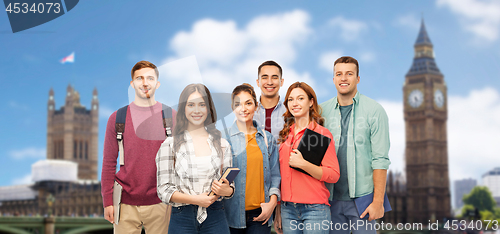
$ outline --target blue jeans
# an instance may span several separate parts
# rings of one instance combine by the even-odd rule
[[[281,201],[281,206],[282,228],[284,234],[293,233],[301,233],[328,234],[329,232],[331,217],[329,206],[324,204],[305,204],[286,202]]]
[[[269,222],[270,220],[264,224],[263,225],[263,221],[253,221],[253,218],[258,217],[262,212],[262,208],[257,208],[259,209],[250,210],[245,212],[246,228],[243,229],[231,228],[230,229],[231,234],[270,234],[271,232],[271,227],[269,226]]]
[[[169,227],[168,234],[183,233],[181,234],[188,233],[193,234],[202,233],[225,234],[229,234],[229,227],[226,218],[224,210],[223,203],[218,200],[211,205],[207,209],[207,217],[203,223],[199,224],[196,218],[197,214],[198,206],[194,205],[189,205],[178,207],[172,207],[172,210]]]
[[[368,215],[361,219],[356,208],[354,201],[344,201],[334,200],[330,201],[331,209],[331,217],[334,228],[330,230],[330,234],[351,234],[351,230],[353,234],[376,234],[376,230],[374,228],[375,220],[371,221],[368,221]]]

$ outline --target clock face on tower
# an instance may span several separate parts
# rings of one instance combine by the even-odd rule
[[[417,89],[413,89],[408,96],[408,102],[412,108],[418,108],[422,103],[424,99],[423,93],[419,90]]]
[[[434,101],[436,105],[438,108],[442,108],[444,104],[444,97],[443,92],[439,89],[437,89],[434,94]]]

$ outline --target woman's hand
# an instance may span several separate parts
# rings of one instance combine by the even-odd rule
[[[281,215],[281,207],[282,206],[278,205],[275,210],[274,225],[275,230],[277,234],[283,234]]]
[[[203,207],[208,207],[218,199],[218,196],[214,195],[208,196],[208,193],[202,193],[204,194],[195,195],[196,205]]]
[[[258,217],[254,217],[253,221],[263,221],[262,225],[266,224],[272,214],[277,203],[276,199],[271,199],[270,202],[266,203],[261,203],[261,207],[262,211],[260,215]]]
[[[291,153],[290,152],[289,165],[296,168],[301,168],[301,170],[307,161],[305,161],[300,151],[296,149],[293,149]]]
[[[213,181],[212,186],[212,188],[211,188],[214,193],[220,196],[224,196],[227,197],[232,195],[233,193],[233,189],[234,188],[230,187],[229,182],[226,178],[223,178],[223,183],[221,183],[218,181],[217,180]]]

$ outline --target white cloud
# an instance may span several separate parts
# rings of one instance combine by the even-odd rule
[[[333,65],[336,59],[341,58],[339,57],[343,56],[343,52],[339,50],[335,50],[333,51],[329,51],[324,53],[320,56],[319,63],[320,68],[321,68],[332,73],[333,75]]]
[[[38,159],[42,159],[46,157],[46,149],[44,148],[29,147],[27,148],[18,150],[14,150],[10,151],[10,156],[15,159],[23,159],[27,158]]]
[[[496,147],[500,138],[500,95],[498,91],[492,88],[484,88],[481,90],[472,90],[467,97],[453,96],[449,97],[448,130],[448,144],[450,168],[450,178],[457,179],[469,178],[471,177],[476,178],[492,168],[500,165],[499,152]]]
[[[27,174],[27,175],[21,177],[15,178],[12,180],[11,184],[14,185],[21,185],[28,184],[32,183],[32,176],[31,174]]]
[[[480,179],[479,176],[491,169],[500,165],[499,157],[500,153],[496,147],[500,138],[500,92],[492,88],[485,88],[480,90],[472,90],[466,97],[458,96],[448,96],[448,120],[447,125],[449,173],[450,175],[450,183],[455,180],[466,178],[473,178]],[[390,125],[390,130],[391,148],[389,154],[392,163],[390,169],[396,171],[404,171],[405,165],[404,157],[405,141],[405,127],[403,115],[403,106],[402,102],[383,101],[378,101],[385,109],[389,117]]]
[[[258,90],[255,81],[257,77],[257,67],[266,60],[274,60],[282,66],[285,84],[298,79],[307,82],[314,87],[314,81],[308,73],[300,73],[293,68],[293,64],[296,60],[299,47],[311,36],[313,30],[309,24],[310,18],[309,14],[300,10],[296,10],[279,14],[257,16],[245,25],[239,25],[232,20],[224,21],[219,21],[212,19],[205,19],[195,22],[190,30],[179,32],[170,40],[169,47],[175,54],[164,62],[194,55],[205,84],[213,89],[212,92],[228,92],[238,85],[244,82],[252,84]],[[280,94],[284,95],[287,90],[281,89]]]
[[[376,57],[375,53],[373,52],[363,52],[360,56],[360,61],[367,63],[375,61]]]
[[[24,110],[25,111],[29,109],[27,105],[21,104],[15,101],[11,100],[10,102],[9,100],[9,106],[12,108],[20,110]]]
[[[484,1],[476,0],[462,0],[458,1],[454,0],[438,0],[436,4],[440,7],[446,7],[463,19],[461,21],[466,31],[469,31],[479,38],[490,42],[495,41],[498,39],[500,31],[500,2],[496,0],[488,0]]]
[[[179,57],[186,57],[194,54],[198,57],[199,61],[207,65],[211,65],[213,63],[216,65],[221,65],[228,64],[235,59],[245,50],[246,44],[243,32],[239,31],[234,21],[227,21],[223,22],[210,19],[203,19],[196,22],[193,26],[191,32],[178,32],[170,42],[171,47]]]
[[[99,107],[99,117],[103,119],[106,119],[107,120],[115,110],[101,104]]]
[[[332,19],[328,22],[329,25],[335,28],[340,28],[340,35],[344,41],[353,41],[358,40],[361,35],[362,32],[367,30],[368,29],[368,25],[362,21],[345,19],[341,16],[339,16]]]
[[[414,14],[406,14],[395,19],[394,24],[394,25],[403,27],[408,28],[409,28],[413,31],[418,31],[420,27],[421,22],[420,21]]]

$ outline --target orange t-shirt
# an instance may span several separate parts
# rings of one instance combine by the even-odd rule
[[[263,159],[262,153],[259,147],[255,138],[256,133],[246,135],[247,145],[246,144],[247,166],[246,178],[245,197],[245,210],[252,210],[260,208],[260,204],[265,202],[264,182]]]

